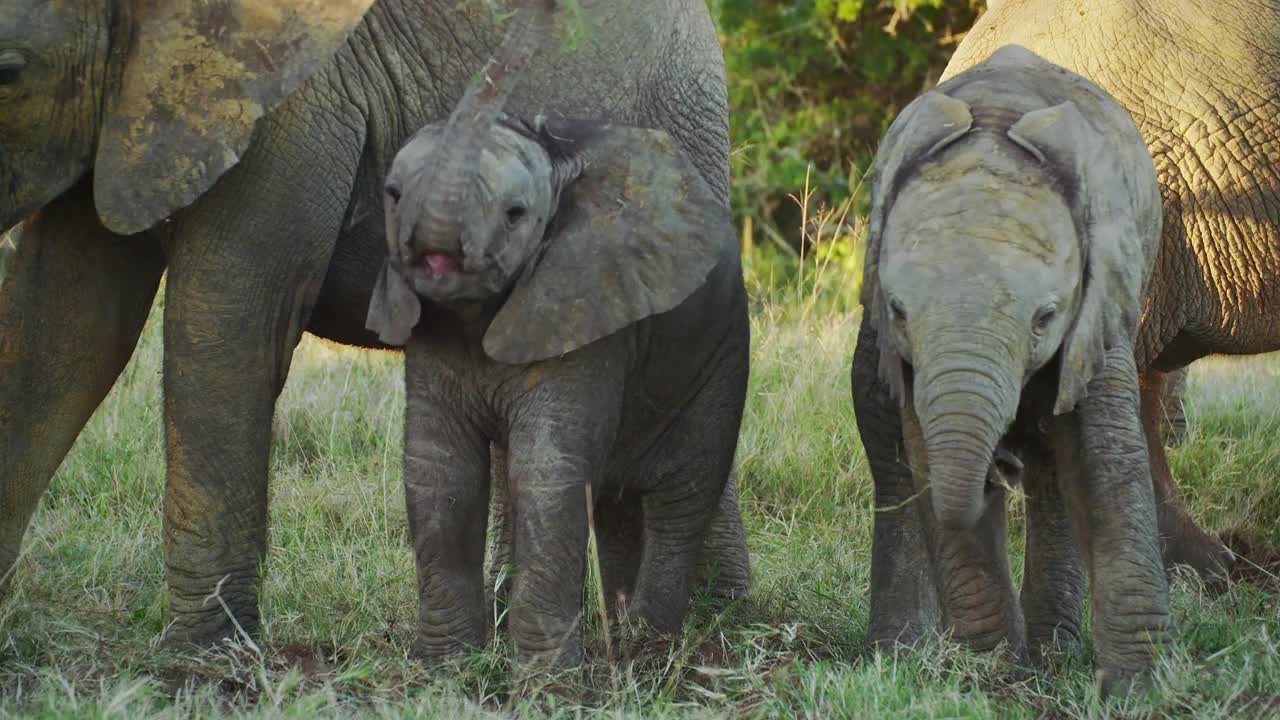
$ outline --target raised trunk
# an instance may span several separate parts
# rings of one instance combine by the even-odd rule
[[[997,444],[1016,412],[1019,385],[1011,368],[972,348],[936,353],[917,368],[914,384],[915,405],[924,436],[929,468],[929,484],[935,514],[941,526],[967,530],[974,527],[984,511],[984,488]]]
[[[419,178],[418,182],[429,181],[431,186],[425,189],[420,228],[423,237],[434,245],[461,248],[460,239],[463,231],[466,194],[476,166],[475,157],[509,96],[541,42],[552,30],[556,2],[552,0],[537,0],[510,20],[511,26],[503,43],[494,56],[475,76],[450,117],[439,146],[442,150],[429,179]],[[414,248],[416,254],[422,248]]]

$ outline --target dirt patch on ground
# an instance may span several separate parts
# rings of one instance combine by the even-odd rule
[[[1231,580],[1235,582],[1246,582],[1269,593],[1280,594],[1280,549],[1259,542],[1253,534],[1239,530],[1229,530],[1219,534],[1220,539],[1235,553],[1237,559],[1231,571]]]

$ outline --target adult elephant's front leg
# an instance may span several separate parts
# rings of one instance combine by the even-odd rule
[[[866,452],[875,489],[874,524],[871,564],[869,642],[874,645],[911,644],[925,634],[940,629],[941,613],[930,549],[929,505],[920,501],[906,459],[899,408],[878,376],[878,350],[876,332],[864,320],[855,349],[851,374],[853,401],[860,437]]]
[[[269,456],[274,405],[320,286],[346,210],[362,139],[346,136],[332,117],[319,117],[324,101],[294,96],[287,118],[267,117],[242,163],[226,175],[197,204],[178,216],[168,250],[169,272],[166,289],[164,386],[168,465],[164,536],[172,621],[168,634],[170,642],[209,642],[258,628],[259,567],[265,556]],[[312,139],[304,134],[323,123],[330,126]]]
[[[1130,678],[1153,669],[1155,648],[1168,639],[1170,622],[1167,580],[1162,566],[1146,439],[1139,418],[1137,375],[1130,350],[1118,348],[1107,353],[1105,369],[1089,383],[1087,396],[1073,413],[1062,417],[1055,425],[1055,446],[1062,492],[1072,516],[1075,535],[1083,547],[1091,581],[1095,659],[1104,692],[1123,686]]]
[[[151,238],[115,236],[100,226],[92,202],[92,188],[86,180],[10,233],[0,266],[0,595],[11,574],[28,522],[58,465],[129,359],[149,311],[164,267],[161,249]]]

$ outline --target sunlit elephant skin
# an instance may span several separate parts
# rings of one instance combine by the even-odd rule
[[[1085,574],[1092,584],[1095,659],[1104,691],[1109,692],[1148,672],[1169,625],[1167,585],[1161,562],[1133,351],[1143,294],[1155,257],[1161,222],[1158,184],[1147,147],[1125,111],[1094,85],[1017,46],[1007,46],[912,102],[891,125],[875,157],[862,302],[865,313],[853,365],[854,400],[878,495],[871,593],[871,641],[878,643],[906,642],[939,627],[978,650],[1006,644],[1019,657],[1079,639]],[[1008,569],[1005,487],[1008,479],[1025,482],[1027,497],[1027,569],[1019,605]]]
[[[164,410],[167,458],[164,535],[171,641],[205,643],[233,635],[232,616],[250,634],[257,629],[260,564],[265,560],[270,436],[273,409],[303,330],[355,346],[384,347],[364,325],[370,295],[385,258],[382,181],[395,153],[415,130],[446,116],[500,39],[503,9],[483,0],[264,0],[140,2],[8,0],[0,6],[0,229],[11,229],[0,294],[0,581],[10,578],[25,529],[54,471],[130,356],[164,271]],[[665,130],[689,158],[715,197],[727,205],[728,149],[723,59],[705,3],[698,0],[661,0],[651,3],[581,0],[577,42],[549,45],[531,60],[529,79],[509,100],[513,113],[569,112]],[[709,540],[721,592],[744,593],[749,581],[745,542],[731,482]]]
[[[1164,234],[1147,296],[1136,351],[1143,387],[1143,414],[1152,456],[1152,468],[1166,565],[1186,564],[1207,580],[1221,580],[1230,570],[1234,558],[1222,542],[1197,527],[1179,497],[1157,429],[1170,411],[1165,388],[1178,379],[1169,375],[1199,358],[1214,354],[1250,354],[1280,350],[1280,327],[1275,314],[1280,295],[1280,173],[1274,159],[1280,155],[1280,113],[1275,100],[1280,6],[1256,0],[1100,0],[1063,3],[1052,0],[1007,0],[981,17],[959,47],[944,75],[952,75],[976,63],[1004,43],[1017,42],[1099,84],[1130,112],[1152,151],[1161,185],[1164,207]]]

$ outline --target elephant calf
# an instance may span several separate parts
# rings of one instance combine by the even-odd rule
[[[1097,86],[1017,46],[1008,46],[910,104],[891,126],[877,154],[862,301],[865,311],[853,368],[854,401],[876,484],[878,512],[873,550],[871,634],[876,642],[909,639],[940,618],[956,637],[984,650],[1005,641],[1021,656],[1028,639],[1035,655],[1057,642],[1078,639],[1085,567],[1091,580],[1096,660],[1105,692],[1152,667],[1154,646],[1166,636],[1170,622],[1133,351],[1143,295],[1162,228],[1159,189],[1148,149],[1128,114]],[[1026,482],[1027,536],[1026,575],[1019,609],[1007,566],[1004,485],[995,478],[1012,473]],[[922,525],[928,548],[901,543]],[[898,463],[900,436],[910,468]]]
[[[513,61],[481,73],[448,122],[423,127],[396,155],[386,183],[389,257],[371,300],[367,324],[388,344],[406,344],[405,488],[419,577],[418,653],[433,657],[480,643],[486,634],[483,563],[490,477],[490,442],[504,450],[514,542],[514,579],[507,622],[525,670],[579,664],[589,501],[593,503],[607,599],[662,631],[679,631],[708,528],[731,470],[747,388],[749,327],[736,238],[726,210],[671,138],[661,131],[581,121],[523,120],[499,114]]]

